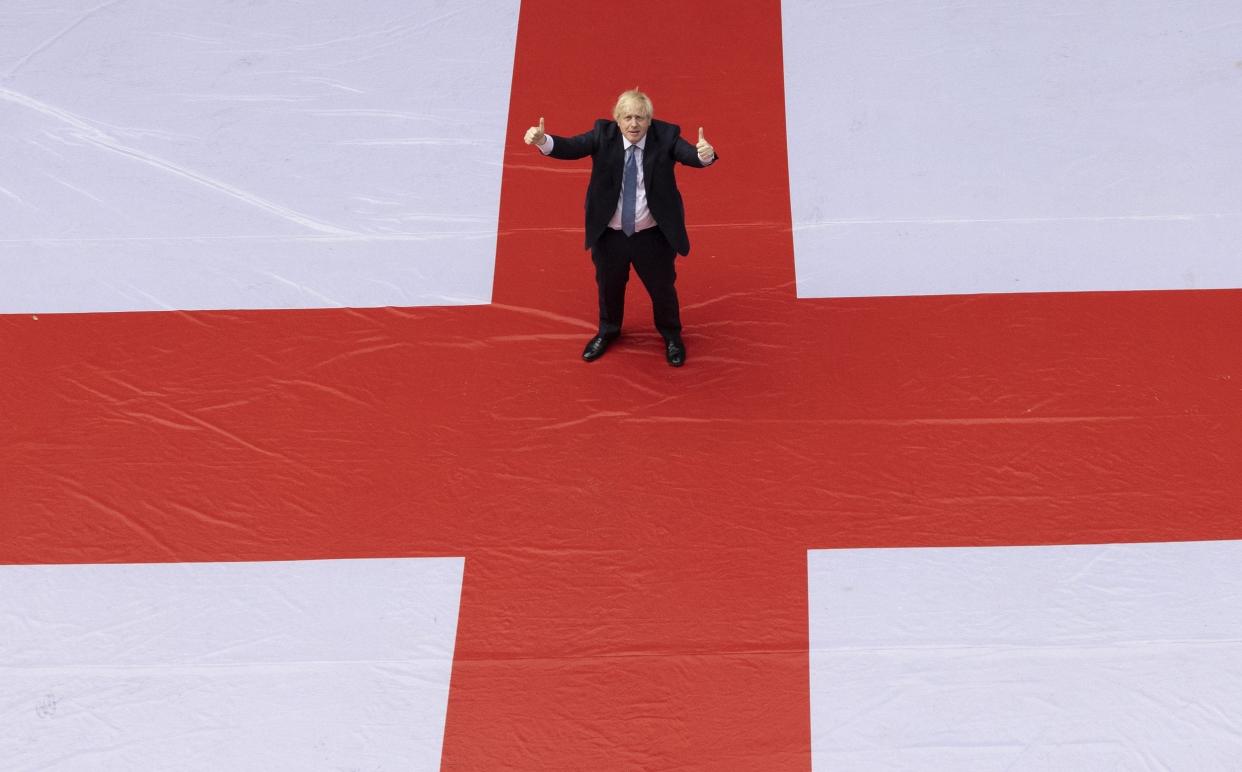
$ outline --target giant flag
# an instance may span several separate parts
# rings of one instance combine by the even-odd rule
[[[1240,226],[1236,22],[1226,3],[922,6],[916,3],[790,2],[581,5],[506,2],[131,4],[14,2],[0,12],[0,347],[8,366],[0,387],[0,759],[13,768],[708,770],[1230,768],[1240,757],[1237,603],[1242,584],[1242,390]],[[678,264],[689,363],[667,368],[641,291],[632,292],[625,336],[597,363],[577,358],[595,328],[592,270],[581,245],[581,200],[590,167],[543,158],[520,139],[543,116],[550,133],[577,134],[635,84],[691,139],[701,126],[722,161],[679,173],[694,250]]]

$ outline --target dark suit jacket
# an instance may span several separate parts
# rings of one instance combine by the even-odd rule
[[[643,173],[647,205],[661,232],[678,254],[687,255],[690,247],[685,225],[684,206],[675,181],[674,168],[676,162],[695,167],[703,167],[694,145],[681,138],[679,126],[653,119],[647,133],[643,157]],[[593,165],[585,203],[585,245],[589,250],[601,236],[616,211],[621,191],[624,161],[623,137],[615,121],[599,119],[591,131],[572,137],[551,136],[554,144],[550,155],[555,158],[571,160],[591,156]]]

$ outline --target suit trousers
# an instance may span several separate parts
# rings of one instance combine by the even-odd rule
[[[675,288],[675,251],[657,227],[651,227],[627,237],[622,231],[607,228],[591,249],[594,264],[599,300],[599,335],[611,338],[620,334],[624,312],[625,293],[631,263],[651,298],[655,326],[666,341],[680,342],[682,327],[680,319],[678,298]]]

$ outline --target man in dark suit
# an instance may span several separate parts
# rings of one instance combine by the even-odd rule
[[[676,368],[684,364],[686,356],[675,283],[675,257],[690,252],[683,205],[673,172],[676,162],[699,168],[713,164],[717,158],[700,127],[697,146],[681,138],[678,126],[653,119],[652,101],[638,89],[622,92],[614,109],[614,121],[597,120],[592,130],[570,138],[545,134],[543,118],[526,132],[525,141],[552,158],[571,160],[591,156],[592,170],[585,203],[585,247],[591,250],[599,296],[599,331],[583,350],[583,360],[592,361],[603,355],[610,343],[620,335],[623,317],[625,290],[632,263],[651,298],[656,328],[663,337],[667,362]]]

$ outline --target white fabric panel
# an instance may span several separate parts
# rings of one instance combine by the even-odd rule
[[[803,297],[1242,287],[1242,184],[1242,157],[1237,128],[1242,125],[1242,53],[1237,46],[1242,9],[1235,0],[1191,0],[1141,3],[1107,0],[1101,2],[875,3],[808,0],[783,0],[783,22],[789,162],[798,292]]]
[[[195,564],[0,566],[0,765],[7,769],[290,769],[439,769],[464,560],[458,558]]]
[[[0,312],[57,312],[237,308],[288,308],[485,303],[490,301],[505,133],[519,0],[447,3],[436,0],[315,0],[307,3],[121,2],[18,0],[0,5],[0,277]]]
[[[1216,542],[996,548],[819,550],[808,553],[810,618],[813,768],[817,770],[975,770],[1234,769],[1242,753],[1242,541]]]

